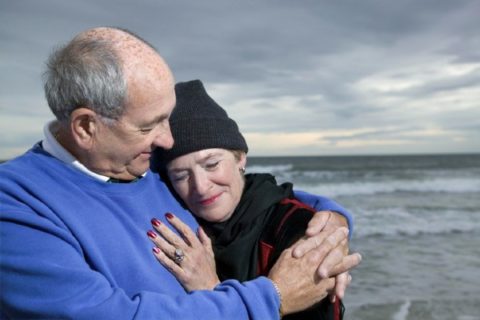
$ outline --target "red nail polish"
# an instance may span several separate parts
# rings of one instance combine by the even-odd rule
[[[161,225],[161,221],[157,220],[159,219],[154,218],[150,220],[152,221],[151,222],[154,226],[159,227]]]
[[[169,213],[166,213],[165,215],[167,219],[172,219],[174,217],[173,214]]]
[[[156,233],[150,230],[147,232],[148,237],[152,238],[152,239],[156,238],[157,234],[156,236]]]
[[[158,254],[160,251],[160,249],[156,247],[154,247],[152,248],[153,252]]]

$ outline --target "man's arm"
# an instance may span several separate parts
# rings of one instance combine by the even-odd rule
[[[0,212],[0,238],[2,257],[0,262],[2,293],[0,298],[2,318],[22,318],[127,319],[162,318],[195,319],[278,319],[281,302],[273,282],[264,277],[242,283],[232,280],[221,283],[213,291],[201,290],[186,294],[150,291],[147,283],[144,290],[129,293],[115,283],[115,279],[108,275],[109,270],[92,269],[89,263],[90,257],[95,251],[84,248],[72,233],[62,225],[62,221],[53,221],[24,210],[9,210],[9,212]],[[315,259],[322,259],[341,241],[342,231],[331,239],[329,249],[323,250],[316,255],[306,253],[302,259],[295,259],[289,254],[278,260],[277,265],[268,276],[276,282],[284,303],[282,311],[288,313],[303,309],[322,299],[333,283],[331,279],[315,280]],[[335,272],[343,272],[353,267],[358,259],[353,256],[344,260],[343,268]],[[344,230],[343,238],[347,237]]]
[[[148,290],[148,284],[144,284],[145,290],[130,294],[115,284],[113,280],[101,270],[95,270],[90,267],[86,249],[79,246],[74,235],[51,221],[31,213],[10,211],[9,213],[1,212],[0,229],[0,240],[2,256],[0,260],[1,282],[1,318],[61,318],[84,319],[149,319],[153,318],[204,319],[275,319],[278,315],[279,301],[273,286],[268,279],[262,278],[243,283],[236,281],[227,281],[216,287],[214,291],[199,291],[192,294],[173,294]]]

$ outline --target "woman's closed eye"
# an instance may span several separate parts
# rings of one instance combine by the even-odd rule
[[[213,161],[205,163],[205,169],[211,171],[211,170],[215,170],[218,166],[220,162],[221,161]]]
[[[189,175],[187,174],[189,173],[176,173],[171,175],[170,174],[170,178],[172,182],[179,182],[187,180]]]

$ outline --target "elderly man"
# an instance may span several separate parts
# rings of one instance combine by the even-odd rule
[[[174,79],[167,65],[154,49],[143,40],[127,31],[114,28],[95,28],[81,33],[50,57],[45,84],[46,98],[57,119],[45,127],[45,139],[23,155],[0,166],[1,240],[1,318],[142,319],[146,318],[209,319],[278,319],[279,309],[286,314],[306,308],[322,299],[335,285],[335,278],[327,278],[347,271],[359,263],[359,255],[346,255],[346,231],[340,227],[347,222],[337,214],[331,215],[327,224],[336,226],[327,232],[314,232],[297,247],[300,258],[294,258],[290,252],[281,257],[269,276],[242,283],[231,280],[220,284],[213,291],[197,291],[187,295],[178,282],[152,256],[145,230],[149,229],[151,217],[172,211],[192,228],[198,227],[194,218],[179,205],[159,176],[149,170],[150,155],[155,147],[170,148],[173,143],[168,121],[175,104]],[[319,197],[321,204],[317,209],[343,211],[335,203]],[[317,214],[312,227],[318,231],[325,223],[325,214]],[[317,277],[318,265],[329,276]]]

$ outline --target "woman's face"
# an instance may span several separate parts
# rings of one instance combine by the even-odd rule
[[[239,202],[243,192],[244,184],[244,178],[241,170],[246,164],[246,154],[242,152],[239,160],[231,151],[223,149],[205,149],[199,151],[184,155],[173,160],[167,165],[168,175],[170,180],[175,190],[193,213],[197,216],[211,222],[223,222],[230,218]]]

